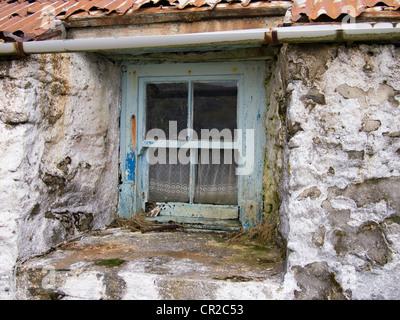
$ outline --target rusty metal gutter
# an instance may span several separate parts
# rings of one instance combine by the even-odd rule
[[[114,38],[100,38],[55,40],[9,43],[0,43],[0,55],[6,55],[17,54],[21,55],[45,53],[80,52],[95,52],[140,49],[209,46],[221,46],[243,44],[270,44],[293,43],[328,42],[363,41],[400,40],[400,24],[394,25],[390,23],[379,23],[372,25],[367,23],[359,24],[323,25],[296,26],[240,30],[186,34],[165,35],[137,36]]]

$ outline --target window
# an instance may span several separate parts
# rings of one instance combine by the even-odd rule
[[[121,119],[121,161],[122,183],[120,189],[120,215],[127,216],[145,209],[149,203],[161,207],[160,218],[216,226],[229,228],[257,223],[261,210],[262,170],[264,135],[261,117],[265,109],[264,90],[263,86],[264,66],[260,63],[212,63],[128,66],[128,70],[124,75],[123,100]],[[250,166],[250,170],[242,170]]]
[[[160,130],[157,139],[165,139],[166,143],[172,145],[174,140],[190,142],[181,144],[181,147],[149,148],[148,153],[152,155],[153,159],[149,159],[149,183],[148,202],[170,202],[197,203],[221,205],[237,205],[237,176],[235,171],[236,167],[233,155],[232,149],[224,147],[224,142],[232,142],[237,124],[237,97],[238,81],[189,81],[182,82],[146,83],[145,111],[146,115],[146,143],[150,132]],[[202,148],[194,144],[189,148],[191,141],[213,141],[223,140],[214,149]]]

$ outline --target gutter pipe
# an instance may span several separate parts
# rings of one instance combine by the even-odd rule
[[[73,39],[7,43],[0,43],[0,55],[9,55],[16,54],[23,55],[45,53],[84,52],[95,52],[139,49],[183,47],[235,45],[242,44],[271,44],[275,45],[283,43],[339,42],[350,41],[377,41],[400,40],[400,23],[396,25],[389,23],[378,23],[373,25],[368,23],[350,24],[336,25],[311,25],[253,29],[213,32],[185,34],[141,36]]]
[[[366,23],[347,23],[349,24],[327,25],[310,25],[274,28],[266,35],[267,43],[273,44],[288,43],[338,42],[353,41],[377,41],[400,40],[400,24],[384,23],[378,23],[374,24]]]

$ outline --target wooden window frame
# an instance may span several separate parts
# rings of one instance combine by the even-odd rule
[[[146,206],[148,190],[148,166],[144,158],[145,150],[150,147],[157,147],[157,142],[145,140],[145,83],[177,82],[188,81],[189,85],[189,95],[193,81],[238,81],[237,127],[246,135],[246,129],[254,129],[254,169],[250,175],[238,176],[238,206],[209,205],[201,204],[165,203],[163,209],[169,212],[167,218],[175,217],[176,221],[185,222],[193,218],[200,224],[205,219],[214,219],[218,216],[218,224],[223,225],[227,228],[237,228],[237,223],[233,223],[230,213],[233,207],[239,212],[237,221],[245,230],[260,223],[262,207],[262,174],[265,149],[265,131],[263,119],[266,109],[264,81],[265,77],[265,62],[239,62],[156,64],[126,64],[126,71],[122,75],[121,141],[120,148],[120,162],[121,176],[119,208],[120,216],[128,218],[139,212],[144,211]],[[207,142],[191,141],[189,147],[225,148],[236,149],[241,155],[250,152],[249,146],[235,142]],[[180,141],[168,141],[174,146],[184,145],[188,147],[188,142]],[[189,96],[189,119],[193,116],[193,104]],[[203,213],[199,215],[199,207]]]

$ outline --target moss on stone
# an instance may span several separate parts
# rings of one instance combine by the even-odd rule
[[[106,259],[96,262],[95,265],[99,265],[109,267],[115,267],[120,265],[124,263],[125,261],[121,259],[115,258],[117,259]]]

